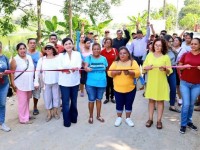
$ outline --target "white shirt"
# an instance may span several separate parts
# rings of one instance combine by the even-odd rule
[[[183,54],[187,52],[187,50],[183,49],[185,48],[180,47],[177,49],[174,50],[177,52],[176,61],[176,63],[177,65],[180,60]]]
[[[35,73],[34,86],[39,86],[39,76],[41,72],[39,70],[41,70],[42,72],[42,78],[44,83],[47,84],[53,84],[58,83],[58,79],[59,73],[58,71],[42,71],[43,70],[57,70],[58,68],[58,63],[59,61],[58,56],[55,57],[51,59],[47,59],[45,55],[44,57],[40,58],[37,64],[36,70],[37,70]]]
[[[59,56],[59,69],[68,69],[77,68],[81,68],[82,62],[81,56],[79,52],[75,51],[72,51],[71,55],[71,59],[70,59],[68,54],[67,52],[65,53],[60,53]],[[59,77],[58,84],[62,86],[68,87],[75,86],[80,84],[80,75],[79,71],[72,72],[68,74],[60,71],[59,73]]]
[[[15,85],[19,90],[24,91],[32,91],[34,88],[33,82],[34,72],[34,66],[31,56],[27,55],[26,56],[26,60],[21,58],[19,55],[16,55],[14,58],[16,62],[16,71],[23,71],[27,68],[27,64],[28,64],[28,68],[27,71],[33,71],[31,72],[25,72],[19,77],[15,80],[14,81]],[[15,72],[14,74],[14,78],[15,78],[22,72]]]
[[[188,52],[192,51],[191,50],[191,46],[190,45],[186,45],[186,44],[185,40],[184,43],[183,41],[181,47],[184,49]]]

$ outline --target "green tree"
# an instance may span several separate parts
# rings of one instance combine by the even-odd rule
[[[183,7],[179,13],[179,21],[180,19],[179,24],[180,24],[182,28],[187,28],[191,30],[193,30],[195,25],[196,24],[200,22],[200,0],[185,0],[184,2],[185,6]]]
[[[179,23],[182,28],[186,29],[186,28],[190,30],[193,30],[194,29],[194,25],[198,23],[200,23],[199,20],[200,22],[199,17],[197,14],[192,14],[190,13],[188,14],[181,19]]]
[[[0,15],[1,13],[2,17],[0,17],[0,35],[5,36],[10,33],[11,33],[16,30],[16,25],[14,24],[12,19],[13,15],[16,10],[21,10],[23,12],[23,16],[21,16],[20,21],[20,26],[24,28],[28,26],[28,22],[37,19],[33,16],[35,16],[34,10],[33,10],[31,2],[25,3],[24,5],[24,1],[22,4],[21,0],[1,0],[0,3]]]
[[[65,4],[63,10],[63,14],[65,18],[66,22],[67,22],[70,20],[74,21],[72,19],[75,14],[75,16],[86,15],[89,19],[89,16],[93,16],[94,19],[99,21],[100,22],[111,19],[111,17],[109,11],[112,5],[119,5],[122,0],[89,0],[91,1],[85,0],[76,0],[76,2],[72,1],[72,8],[70,7],[71,1],[67,0],[65,0]],[[69,10],[72,10],[72,16],[71,14]],[[69,29],[67,30],[69,30],[72,28],[69,26],[68,25]]]
[[[176,21],[176,17],[177,11],[176,7],[172,4],[166,4],[165,8],[166,6],[165,14],[166,12],[166,30],[171,30],[175,27]],[[163,17],[163,10],[161,7],[159,10],[160,15],[161,13],[162,15]]]

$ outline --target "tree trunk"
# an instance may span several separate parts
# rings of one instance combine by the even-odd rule
[[[69,0],[69,1],[68,5],[69,3],[68,7],[69,19],[69,33],[71,40],[73,36],[72,23],[72,0]]]
[[[38,22],[37,20],[38,27],[37,34],[37,40],[38,44],[40,44],[41,38],[41,6],[42,0],[37,0],[37,18]]]

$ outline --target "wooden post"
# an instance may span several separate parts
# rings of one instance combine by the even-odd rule
[[[37,39],[38,45],[39,45],[41,38],[41,34],[42,36],[41,31],[41,6],[42,0],[37,0],[37,22],[38,26],[37,35]]]

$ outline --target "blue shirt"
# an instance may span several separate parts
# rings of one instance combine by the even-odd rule
[[[144,38],[138,39],[138,38],[133,40],[132,44],[131,42],[130,50],[129,50],[132,54],[133,55],[137,57],[141,57],[141,56],[145,55],[147,47],[147,43],[150,35],[150,28],[148,25],[147,30],[146,36],[142,37]]]
[[[0,72],[4,72],[5,70],[9,70],[9,62],[7,57],[3,55],[1,56],[0,57]],[[3,76],[3,84],[0,83],[0,87],[2,85],[4,85],[9,83],[8,75],[4,75],[6,76]]]
[[[34,67],[36,68],[38,61],[40,58],[40,53],[41,52],[37,51],[36,52],[32,54],[28,52],[26,53],[29,55],[30,55],[33,61]]]
[[[88,71],[86,84],[90,86],[101,87],[106,87],[107,83],[106,78],[106,68],[108,65],[106,58],[103,56],[98,57],[100,58],[95,58],[91,55],[87,57],[86,57],[85,61],[92,70],[93,71],[89,72]]]

